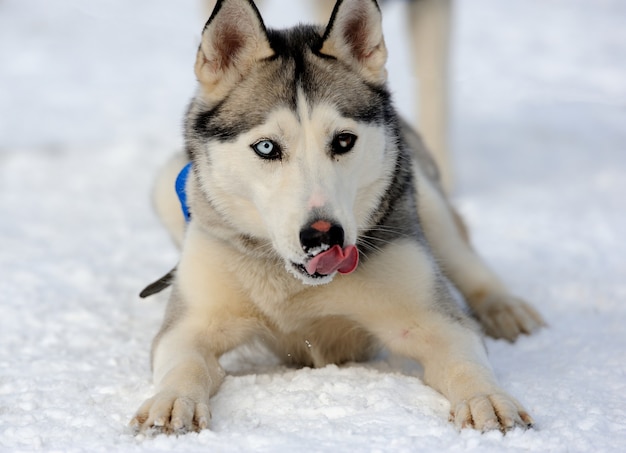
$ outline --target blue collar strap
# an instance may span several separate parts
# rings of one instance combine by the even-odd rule
[[[181,170],[176,179],[175,185],[175,189],[179,199],[181,206],[182,211],[186,222],[188,223],[191,217],[187,203],[186,185],[188,178],[192,165],[193,164],[189,163]]]

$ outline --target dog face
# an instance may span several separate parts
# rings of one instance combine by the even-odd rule
[[[300,26],[286,31],[267,31],[253,3],[246,0],[226,0],[219,2],[204,31],[196,63],[196,74],[200,83],[199,91],[190,108],[186,126],[187,147],[194,162],[195,174],[205,197],[229,225],[247,236],[268,241],[290,272],[307,284],[328,283],[335,274],[352,272],[358,264],[357,242],[360,233],[368,229],[393,172],[395,143],[389,143],[392,133],[383,126],[392,111],[388,93],[384,87],[386,52],[381,32],[380,13],[375,1],[347,0],[338,3],[326,28]]]

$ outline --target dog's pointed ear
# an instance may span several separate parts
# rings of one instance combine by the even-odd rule
[[[204,95],[210,100],[219,100],[247,73],[255,62],[273,55],[264,24],[259,12],[252,0],[218,0],[212,14],[204,28],[202,35],[202,40],[198,50],[195,68],[195,73]]]
[[[368,80],[375,83],[382,83],[388,78],[385,66],[387,58],[387,53],[382,30],[382,15],[376,0],[338,0],[336,4],[323,38],[323,42],[320,52],[346,62],[355,68]]]

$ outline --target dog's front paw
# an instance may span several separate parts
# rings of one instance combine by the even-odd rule
[[[131,427],[138,432],[144,432],[151,429],[168,434],[177,433],[182,433],[190,431],[199,431],[207,428],[211,416],[207,402],[201,402],[194,398],[183,396],[168,392],[161,392],[144,402],[138,410],[130,423]]]
[[[451,411],[450,418],[459,429],[468,428],[473,428],[481,431],[498,430],[505,432],[517,426],[525,428],[531,428],[534,422],[532,418],[522,406],[514,398],[502,393],[478,395],[466,400],[454,404]]]
[[[494,338],[503,338],[509,341],[513,342],[522,334],[530,334],[541,327],[545,326],[545,322],[539,313],[529,304],[522,300],[506,294],[490,295],[475,303],[471,304],[474,312],[484,329],[486,334]]]

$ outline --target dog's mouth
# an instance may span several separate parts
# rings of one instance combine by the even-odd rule
[[[304,264],[292,263],[292,266],[300,273],[307,277],[317,279],[322,279],[330,276],[337,272],[341,274],[350,274],[357,268],[359,260],[359,253],[357,247],[353,245],[346,246],[342,249],[339,245],[334,245],[333,247],[315,254],[308,259]]]

